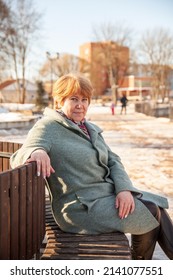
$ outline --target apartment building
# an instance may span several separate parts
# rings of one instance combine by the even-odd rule
[[[130,48],[118,45],[115,41],[107,41],[105,42],[92,42],[86,43],[80,46],[79,55],[81,59],[90,65],[88,72],[88,77],[91,81],[94,87],[95,91],[94,93],[95,97],[101,96],[105,93],[107,89],[111,87],[112,83],[116,83],[117,85],[121,84],[126,73],[128,68],[129,62],[129,49]]]

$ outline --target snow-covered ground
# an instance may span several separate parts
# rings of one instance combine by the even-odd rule
[[[168,211],[173,220],[173,140],[173,123],[167,118],[157,118],[146,116],[143,114],[134,112],[134,107],[131,103],[127,108],[127,115],[120,115],[120,108],[118,105],[115,109],[116,113],[113,117],[111,114],[111,110],[109,106],[103,106],[95,104],[90,106],[87,116],[87,119],[103,128],[103,135],[106,141],[114,152],[120,156],[125,167],[129,175],[135,186],[141,189],[157,193],[168,197],[170,207]],[[25,139],[29,129],[16,129],[14,128],[9,130],[0,131],[0,141],[13,141],[22,143]],[[154,255],[154,259],[166,260],[167,258],[158,245]]]
[[[35,106],[35,104],[27,104],[11,103],[1,103],[0,106],[0,113],[4,112],[13,111],[17,111],[32,110]]]

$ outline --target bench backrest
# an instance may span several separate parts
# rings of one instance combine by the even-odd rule
[[[0,164],[1,168],[0,179],[0,259],[31,259],[39,252],[45,233],[45,184],[43,178],[36,176],[36,164],[35,162],[20,166],[14,169],[9,169],[9,154],[14,152],[21,146],[14,143],[0,142]]]
[[[9,169],[11,169],[10,166],[9,159],[9,155],[13,154],[14,152],[20,148],[22,144],[18,143],[8,142],[4,142],[0,141],[0,152],[4,153],[3,156],[0,157],[0,172],[5,171]]]

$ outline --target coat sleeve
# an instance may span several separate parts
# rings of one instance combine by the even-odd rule
[[[52,141],[51,140],[51,126],[49,122],[46,122],[42,120],[39,120],[29,132],[25,141],[21,148],[18,150],[11,156],[10,161],[11,167],[14,168],[20,165],[25,163],[26,161],[30,156],[32,152],[38,149],[42,149],[49,153],[51,146]]]
[[[108,166],[110,173],[109,177],[111,178],[114,183],[115,189],[115,193],[117,194],[122,191],[130,191],[139,196],[139,198],[142,194],[138,189],[134,187],[123,165],[119,156],[113,152],[112,152],[110,148],[106,143],[103,137],[101,136],[103,140],[104,141],[108,151]]]

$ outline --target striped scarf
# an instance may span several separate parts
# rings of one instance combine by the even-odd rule
[[[89,133],[85,124],[85,119],[79,122],[77,122],[67,117],[63,111],[61,110],[57,110],[57,111],[60,115],[76,124],[87,136],[89,139],[90,137]]]

